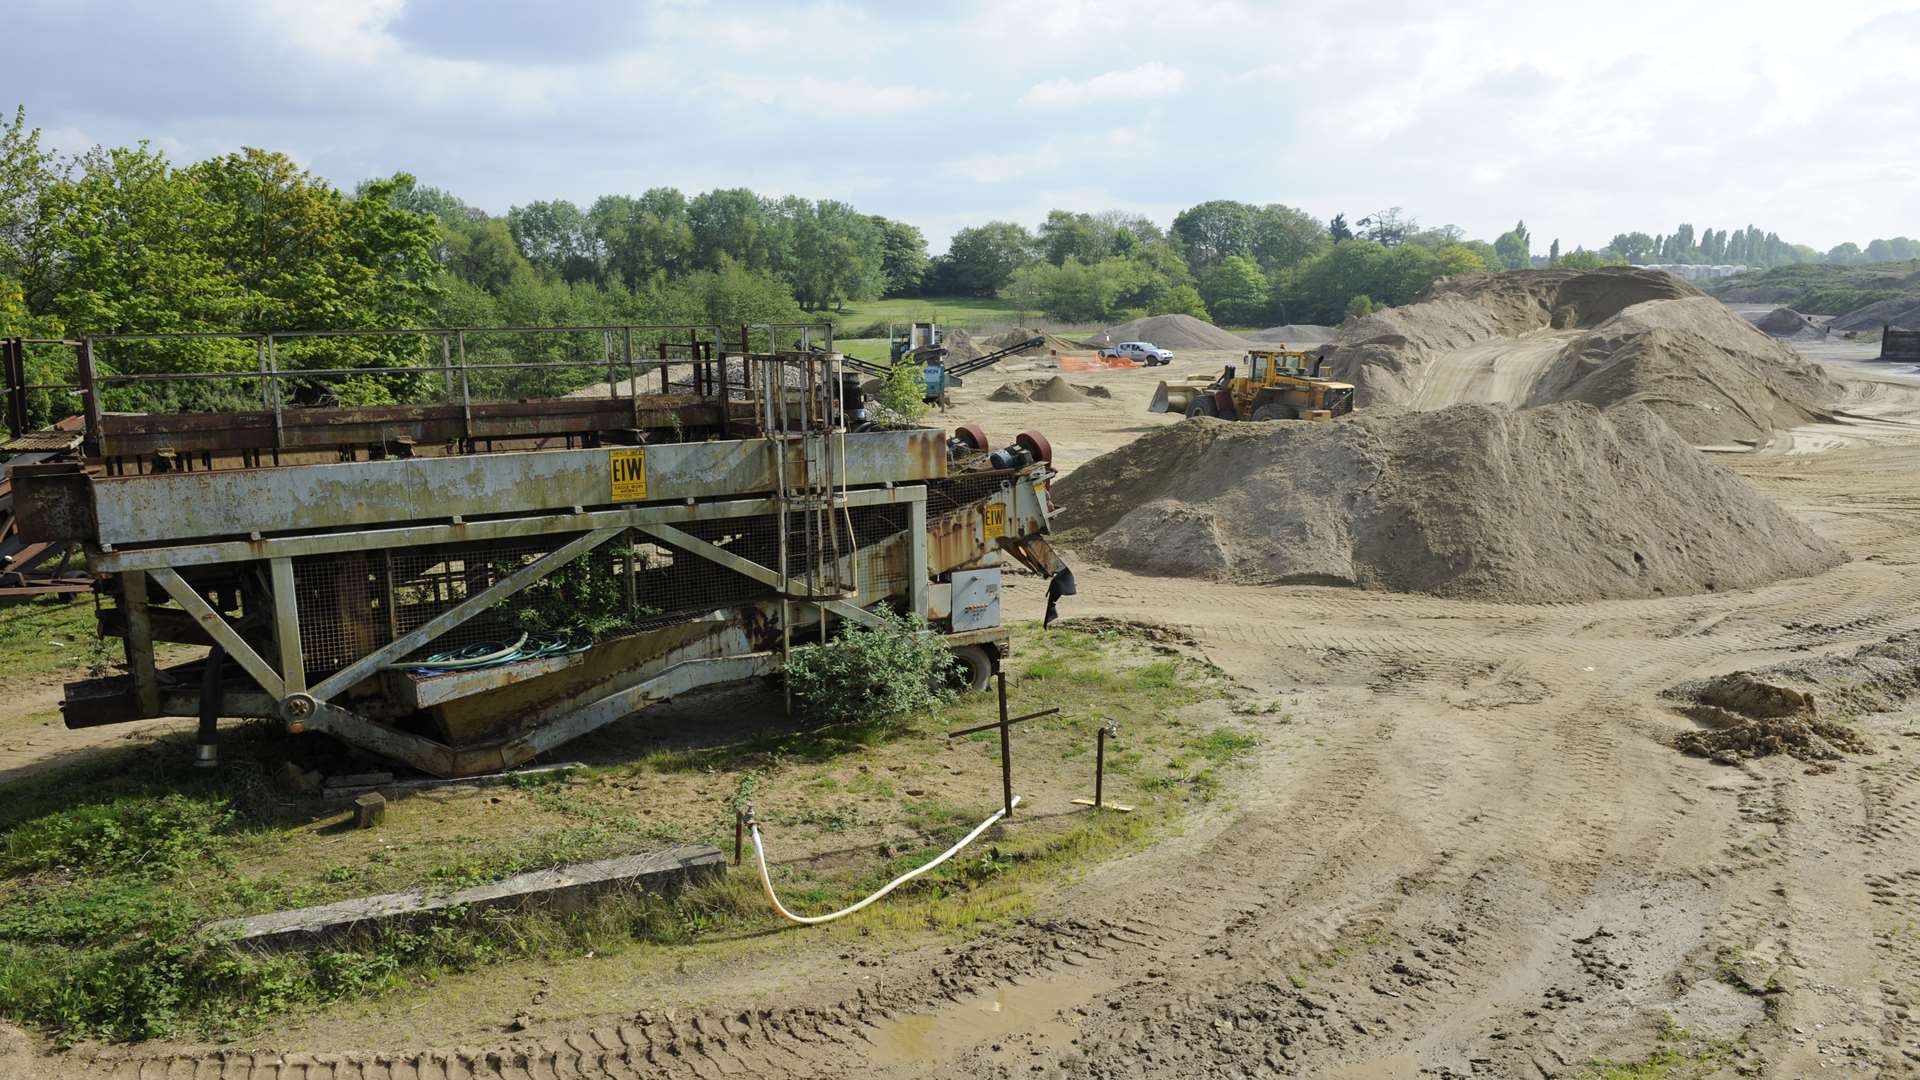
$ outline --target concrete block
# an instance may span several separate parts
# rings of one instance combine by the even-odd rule
[[[355,809],[355,827],[359,829],[373,828],[383,822],[388,801],[380,794],[375,792],[358,796],[354,801]]]
[[[523,910],[541,906],[564,910],[581,910],[608,894],[624,890],[671,891],[695,880],[719,876],[727,863],[719,849],[705,845],[688,845],[657,853],[628,856],[534,872],[498,882],[440,895],[419,891],[380,895],[211,923],[202,930],[211,937],[262,948],[297,947],[353,931],[405,926],[456,907],[473,912],[494,909]]]

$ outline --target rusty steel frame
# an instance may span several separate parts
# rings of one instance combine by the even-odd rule
[[[719,325],[623,324],[240,332],[97,334],[70,339],[0,338],[0,386],[5,392],[8,429],[15,439],[25,433],[29,390],[67,390],[82,396],[87,450],[95,458],[138,456],[162,450],[197,452],[274,451],[324,448],[381,441],[371,436],[403,435],[422,443],[530,438],[676,426],[712,428],[729,437],[735,418],[733,390],[744,405],[752,394],[752,365],[743,363],[743,382],[735,386],[727,376],[727,360],[751,355],[755,333],[763,333],[773,353],[783,332],[798,332],[809,345],[816,330],[824,331],[825,349],[832,351],[831,324],[760,323],[740,325],[737,349]],[[259,381],[262,411],[131,417],[105,416],[99,399],[102,388],[147,383]],[[283,387],[286,380],[381,375],[436,375],[451,399],[457,370],[458,402],[439,406],[351,407],[288,407]],[[247,370],[107,374],[98,369],[98,346],[122,342],[252,341],[256,359]],[[279,347],[295,341],[346,338],[411,338],[438,343],[439,363],[337,368],[282,367]],[[554,398],[533,402],[474,402],[471,372],[592,368],[603,361],[610,388],[606,400]],[[600,334],[602,356],[593,362],[547,361],[468,363],[466,339],[508,334],[596,334]],[[660,358],[646,362],[645,372],[660,370],[665,397],[671,366],[688,366],[697,401],[690,403],[655,402],[638,390],[643,369],[634,351],[633,334],[688,331],[688,343],[662,342]],[[63,346],[75,349],[75,383],[28,384],[24,358],[27,345]],[[685,360],[667,355],[674,347],[690,350]],[[628,371],[626,394],[620,394],[620,368]]]
[[[646,446],[647,487],[639,502],[610,505],[613,448],[456,455],[266,469],[191,471],[95,479],[74,465],[31,472],[44,521],[80,530],[96,572],[120,575],[123,624],[139,714],[153,717],[187,700],[162,685],[152,664],[156,628],[170,641],[182,630],[219,646],[263,691],[236,693],[235,706],[276,716],[292,731],[320,730],[443,775],[503,769],[650,703],[699,686],[783,669],[798,626],[826,633],[830,621],[881,624],[869,605],[903,598],[914,613],[932,615],[932,573],[962,565],[998,565],[1002,552],[1032,564],[1047,526],[1043,471],[1008,477],[944,510],[930,532],[929,483],[950,478],[944,433],[925,429],[848,434],[840,400],[837,355],[812,351],[811,329],[799,327],[798,353],[750,353],[757,332],[777,351],[784,326],[741,326],[737,355],[719,337],[661,346],[687,350],[695,365],[720,364],[698,389],[732,393],[730,362],[739,361],[741,386],[757,389],[755,439]],[[716,624],[679,648],[666,643],[642,664],[572,687],[561,681],[514,717],[514,735],[450,745],[381,722],[405,696],[378,673],[629,529],[770,587],[763,600],[725,604],[691,621]],[[367,642],[346,665],[309,686],[294,558],[428,546],[541,538],[570,538],[381,647]],[[769,568],[676,526],[688,522],[777,517],[778,566]],[[471,671],[440,687],[410,676],[418,711],[567,669],[585,657],[542,663],[538,671]],[[222,565],[259,567],[248,577],[269,603],[264,613],[249,599],[239,626],[222,614],[239,602],[206,577],[204,595],[181,571]],[[905,504],[906,528],[861,543],[852,528],[851,508]],[[641,376],[628,328],[603,328],[611,398],[620,401],[616,363],[626,363],[631,397]],[[466,377],[463,336],[443,333],[441,378]],[[1024,527],[996,540],[984,533],[982,505],[997,504]],[[92,428],[99,431],[90,338],[80,343]],[[944,635],[953,645],[1006,641],[1004,626]],[[262,335],[256,345],[265,370],[276,370],[276,339]],[[150,581],[180,608],[149,609]],[[284,431],[277,381],[262,388]],[[370,689],[384,698],[354,705]]]

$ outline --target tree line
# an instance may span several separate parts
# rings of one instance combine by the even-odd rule
[[[1059,321],[1087,324],[1176,311],[1243,328],[1282,322],[1327,323],[1410,300],[1440,276],[1473,271],[1618,263],[1859,262],[1920,256],[1920,244],[1903,237],[1817,252],[1755,228],[1619,233],[1601,250],[1562,253],[1557,239],[1540,255],[1524,222],[1486,242],[1453,226],[1426,227],[1400,207],[1324,220],[1286,204],[1209,200],[1180,211],[1165,227],[1137,213],[1054,210],[1035,228],[1002,220],[961,228],[937,257],[918,228],[829,199],[771,198],[738,187],[687,195],[666,186],[592,201],[536,200],[493,215],[402,173],[343,191],[279,153],[253,148],[181,166],[147,144],[61,156],[45,148],[21,109],[0,130],[0,335],[341,329],[429,326],[739,323],[835,318],[849,302],[904,296],[1000,296]],[[333,366],[368,367],[418,359],[419,342],[359,338],[311,346],[315,358]],[[191,367],[249,367],[252,354],[221,345],[177,345],[122,351],[134,368],[144,355]],[[407,391],[392,379],[370,378],[328,388],[341,401],[379,404]],[[143,391],[185,401],[214,392],[202,383]]]

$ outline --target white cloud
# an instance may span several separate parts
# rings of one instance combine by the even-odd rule
[[[1916,0],[1851,0],[1811,19],[1802,0],[1612,0],[1605,19],[1577,6],[1518,0],[1182,0],[929,0],[913,6],[870,0],[563,0],[520,22],[510,0],[181,0],[162,6],[98,0],[13,0],[7,29],[21,41],[87,40],[90,77],[74,80],[58,52],[26,50],[10,61],[9,84],[54,145],[154,141],[182,161],[252,145],[284,150],[342,185],[404,168],[493,212],[535,199],[723,186],[854,201],[861,209],[920,224],[937,251],[954,227],[1000,218],[1036,224],[1048,209],[1140,208],[1164,224],[1179,208],[1213,197],[1294,204],[1321,218],[1401,205],[1427,223],[1457,222],[1475,237],[1492,237],[1523,216],[1543,244],[1601,246],[1615,231],[1757,226],[1818,247],[1920,231],[1920,145],[1900,136],[1920,129],[1920,104],[1907,73],[1920,61]]]
[[[1033,85],[1020,99],[1021,104],[1048,106],[1072,106],[1117,99],[1147,99],[1178,94],[1185,85],[1185,75],[1180,71],[1156,60],[1136,67],[1106,72],[1083,80],[1055,79]]]

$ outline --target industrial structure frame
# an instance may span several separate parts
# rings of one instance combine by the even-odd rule
[[[126,639],[129,677],[71,684],[65,709],[70,727],[171,714],[202,717],[202,758],[211,761],[215,717],[272,716],[292,731],[319,731],[445,777],[505,769],[647,705],[707,685],[781,671],[801,629],[825,637],[836,623],[888,625],[878,612],[889,606],[928,618],[951,647],[1003,651],[1008,635],[997,619],[997,568],[1004,553],[1043,575],[1065,569],[1047,544],[1049,463],[1033,456],[988,461],[984,448],[926,429],[852,433],[839,354],[812,347],[812,327],[742,327],[739,350],[699,338],[660,347],[661,386],[671,393],[670,366],[691,365],[689,406],[720,405],[703,442],[649,442],[649,438],[686,435],[685,420],[631,428],[572,430],[573,415],[522,411],[536,422],[490,436],[470,423],[477,401],[462,395],[463,430],[438,457],[375,450],[393,443],[356,416],[335,416],[334,432],[369,450],[363,462],[349,445],[321,464],[287,464],[282,451],[322,448],[285,435],[317,426],[277,410],[272,427],[241,421],[149,424],[202,438],[183,461],[99,409],[97,390],[107,380],[90,365],[97,339],[81,339],[88,466],[81,462],[30,464],[15,469],[21,528],[80,544],[118,602],[101,621]],[[624,537],[626,588],[633,604],[636,541],[720,568],[763,598],[701,601],[668,620],[590,648],[476,671],[441,672],[410,656],[618,539]],[[471,552],[506,543],[525,553],[480,575],[462,560],[463,587],[403,633],[395,617],[395,553]],[[321,621],[358,602],[365,617],[366,566],[383,557],[388,640],[368,634],[330,670],[302,648]],[[222,685],[217,662],[197,695],[155,666],[157,640],[204,642],[247,675],[241,686]],[[994,573],[992,621],[957,625],[952,572]],[[359,579],[329,593],[301,577],[300,567],[331,559],[358,568]],[[441,729],[470,725],[465,737],[423,734],[419,719],[497,701]],[[647,418],[629,334],[621,334],[630,373],[623,420]],[[767,522],[777,538],[756,561],[733,544],[753,520]],[[755,331],[769,340],[798,331],[795,351],[749,352]],[[36,390],[9,364],[9,421],[25,409],[18,386]],[[257,335],[267,375],[274,376],[277,335]],[[861,532],[855,514],[905,511]],[[405,427],[422,419],[418,409],[377,420]],[[322,368],[278,373],[287,380],[350,370]],[[524,448],[483,452],[496,438],[518,438]],[[214,450],[239,456],[240,468],[217,468]],[[474,330],[425,332],[456,344]]]

